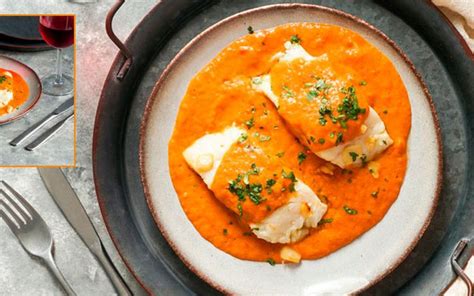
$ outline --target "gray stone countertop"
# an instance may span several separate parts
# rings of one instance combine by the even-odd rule
[[[0,126],[0,166],[25,166],[48,165],[73,166],[74,162],[74,120],[68,120],[65,125],[55,136],[33,151],[28,151],[23,148],[36,137],[62,119],[65,114],[53,120],[43,127],[40,132],[37,132],[20,145],[15,147],[7,144],[22,132],[51,112],[64,101],[68,97],[54,97],[42,94],[38,104],[28,113],[23,117],[9,124]],[[56,50],[52,50],[37,52],[16,52],[0,50],[0,55],[2,55],[13,58],[29,66],[37,73],[40,78],[55,73]],[[63,65],[64,73],[70,76],[73,76],[73,47],[63,50]]]
[[[104,226],[94,191],[92,168],[92,135],[95,113],[102,87],[111,64],[117,52],[115,47],[105,34],[104,22],[107,11],[115,1],[111,0],[101,0],[94,4],[73,4],[63,0],[1,0],[0,11],[4,13],[28,13],[32,14],[51,13],[73,13],[77,15],[77,151],[76,168],[69,168],[64,170],[68,178],[88,213],[114,262],[136,295],[141,295],[143,292],[125,267],[112,243]],[[56,245],[55,256],[59,267],[79,295],[115,295],[114,290],[100,266],[62,215],[42,183],[36,169],[32,168],[0,168],[0,178],[7,181],[29,200],[50,226]],[[6,225],[0,219],[0,295],[63,295],[62,290],[44,265],[28,256]],[[117,33],[122,39],[126,37],[139,21],[158,1],[154,0],[127,1],[116,17],[115,26]],[[49,98],[43,98],[45,106],[50,103]]]

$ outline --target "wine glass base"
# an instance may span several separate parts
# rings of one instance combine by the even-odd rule
[[[63,75],[63,78],[62,83],[57,83],[57,75],[53,74],[45,77],[42,79],[42,83],[43,93],[48,95],[55,96],[63,96],[68,95],[73,93],[74,89],[74,83],[73,78],[67,75]]]

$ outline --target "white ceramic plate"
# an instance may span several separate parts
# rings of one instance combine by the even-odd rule
[[[141,167],[146,196],[157,225],[180,258],[199,276],[221,291],[233,294],[255,295],[284,294],[299,295],[340,294],[360,291],[379,281],[403,261],[416,244],[428,225],[437,203],[440,188],[442,163],[438,124],[430,97],[412,65],[399,49],[384,35],[368,24],[354,17],[338,11],[313,5],[283,4],[262,7],[237,14],[214,25],[192,40],[172,61],[158,82],[148,104],[142,129],[141,148]],[[229,43],[246,33],[250,24],[256,29],[269,28],[292,22],[316,22],[336,25],[348,28],[358,33],[384,53],[393,63],[400,74],[409,94],[412,111],[412,126],[408,144],[409,161],[405,179],[398,198],[381,222],[352,243],[328,256],[318,260],[307,260],[296,266],[281,265],[273,266],[264,263],[239,260],[221,251],[200,236],[184,213],[169,176],[168,159],[168,142],[172,133],[180,102],[192,77]]]
[[[0,125],[8,123],[20,118],[25,115],[35,106],[39,99],[41,95],[42,89],[41,82],[36,72],[26,65],[20,62],[10,58],[0,55],[0,68],[6,69],[17,73],[22,76],[28,85],[29,89],[29,95],[25,103],[21,105],[18,109],[8,114],[2,115],[0,117]]]

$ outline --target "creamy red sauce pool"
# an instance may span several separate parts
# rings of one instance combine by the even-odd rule
[[[29,95],[29,89],[27,84],[25,80],[18,74],[12,71],[0,68],[0,90],[8,90],[13,92],[13,99],[9,102],[7,106],[0,108],[0,116],[13,112],[16,108],[20,107],[24,103],[25,103]],[[5,71],[11,73],[13,77],[11,78],[5,75]]]
[[[328,207],[320,226],[311,230],[309,235],[302,240],[288,245],[301,254],[303,259],[316,259],[327,255],[348,244],[378,223],[384,216],[397,197],[406,171],[407,155],[406,145],[411,123],[411,112],[407,92],[398,73],[386,56],[356,33],[341,27],[312,23],[289,24],[243,36],[226,47],[206,66],[194,76],[182,101],[173,134],[169,143],[169,160],[171,177],[182,207],[190,221],[201,235],[219,249],[238,258],[257,261],[274,260],[281,263],[280,252],[282,245],[268,243],[251,234],[247,222],[258,221],[286,202],[288,198],[284,193],[259,205],[243,203],[243,217],[239,216],[226,185],[255,161],[250,161],[238,153],[238,144],[227,153],[236,153],[225,157],[212,186],[214,193],[209,190],[199,176],[187,164],[181,153],[194,142],[207,133],[219,132],[233,124],[246,129],[249,142],[253,141],[263,148],[267,156],[257,160],[258,165],[281,170],[282,165],[310,187]],[[284,43],[297,35],[303,48],[313,56],[328,55],[329,62],[327,66],[333,69],[337,79],[354,85],[361,107],[371,107],[377,111],[394,143],[375,160],[379,167],[377,177],[365,166],[360,168],[340,169],[317,157],[301,144],[311,145],[299,137],[300,143],[290,131],[274,106],[265,95],[254,90],[251,85],[251,78],[271,72],[276,73],[271,80],[273,89],[289,85],[296,89],[304,89],[304,80],[319,71],[324,72],[324,62],[310,69],[291,65],[291,71],[277,68],[272,58],[276,53],[284,51]],[[327,136],[333,131],[316,126],[309,128],[319,120],[310,110],[302,114],[288,108],[286,118],[305,132],[316,129],[315,139],[326,138],[324,144],[317,143],[325,148],[329,148],[333,140]],[[344,132],[352,139],[367,115],[361,114],[358,120],[350,121]],[[262,176],[262,181],[269,176]]]

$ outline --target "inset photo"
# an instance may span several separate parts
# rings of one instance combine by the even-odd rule
[[[0,15],[0,167],[49,166],[71,167],[75,165],[75,24],[75,15]]]

